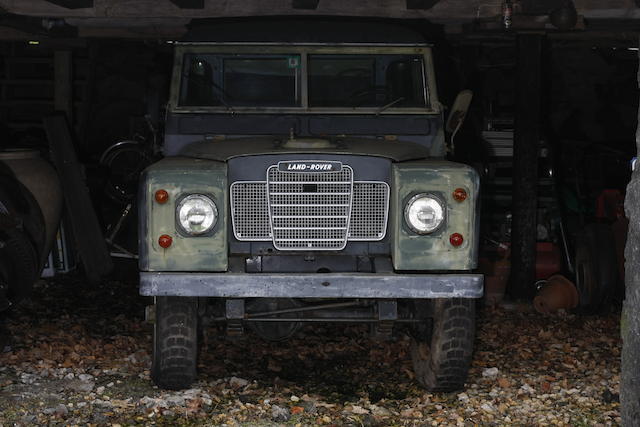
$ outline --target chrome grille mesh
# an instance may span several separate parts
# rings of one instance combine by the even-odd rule
[[[275,248],[281,250],[340,250],[346,246],[351,211],[353,180],[353,170],[346,165],[339,172],[281,172],[276,164],[267,169],[267,189],[269,205],[269,212],[272,218],[273,243]],[[335,223],[331,226],[321,226],[322,220],[331,220]],[[315,215],[321,215],[326,218],[316,218]],[[291,224],[296,221],[297,226]],[[315,212],[311,213],[312,208]]]
[[[389,188],[386,183],[380,182],[360,182],[354,184],[354,194],[349,235],[350,240],[380,240],[385,237],[389,200]]]
[[[264,182],[236,182],[231,185],[231,197],[232,219],[235,237],[239,240],[254,240],[259,241],[271,239],[271,228],[269,220],[268,206],[266,190],[266,186]]]
[[[268,169],[268,182],[234,182],[231,186],[231,202],[233,230],[236,238],[242,241],[273,241],[276,248],[282,250],[339,250],[344,248],[347,241],[377,241],[383,239],[386,233],[389,204],[389,186],[383,182],[353,181],[353,171],[347,165],[339,172],[305,173],[279,171],[276,165]]]

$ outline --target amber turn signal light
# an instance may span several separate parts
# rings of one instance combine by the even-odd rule
[[[158,240],[158,245],[165,249],[169,248],[172,244],[172,237],[168,235],[164,234],[166,235],[161,235]]]
[[[453,233],[450,237],[450,242],[452,246],[457,247],[461,246],[463,244],[464,240],[463,236],[459,233]]]
[[[169,195],[167,191],[163,189],[161,189],[156,191],[155,195],[155,199],[157,203],[162,204],[166,203],[169,199]]]
[[[453,194],[452,194],[454,199],[458,202],[462,202],[466,200],[467,196],[468,196],[466,191],[462,188],[458,188],[454,190]]]

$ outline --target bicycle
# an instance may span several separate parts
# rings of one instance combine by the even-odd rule
[[[98,164],[109,172],[104,187],[104,194],[119,206],[125,206],[120,211],[119,217],[113,225],[109,224],[107,230],[106,242],[112,248],[117,250],[117,252],[112,251],[110,256],[137,259],[137,255],[118,244],[115,241],[127,219],[130,215],[137,195],[139,177],[142,171],[160,157],[160,153],[158,145],[159,132],[152,122],[150,115],[145,115],[145,119],[148,129],[147,136],[136,132],[131,139],[121,140],[110,146],[102,153]]]

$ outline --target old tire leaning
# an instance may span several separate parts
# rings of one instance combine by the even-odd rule
[[[40,259],[35,247],[30,241],[26,234],[22,233],[18,230],[8,230],[0,231],[0,277],[0,311],[4,310],[7,301],[12,305],[14,305],[30,295],[33,285],[38,278],[41,267]],[[8,300],[4,300],[5,296]]]
[[[580,311],[585,314],[595,314],[600,312],[614,293],[618,282],[618,275],[615,245],[611,227],[607,224],[593,223],[586,226],[576,242],[575,264],[576,276],[575,282],[577,287],[580,299],[579,303]]]
[[[475,300],[464,298],[452,298],[448,299],[433,299],[428,302],[428,309],[433,317],[432,327],[421,330],[412,340],[411,352],[414,370],[417,381],[429,391],[438,392],[448,392],[460,390],[464,387],[471,362],[475,332]]]
[[[198,351],[198,321],[197,298],[185,297],[156,297],[156,319],[153,338],[154,342],[152,369],[152,378],[156,385],[164,389],[177,390],[189,388],[196,378],[196,371]]]

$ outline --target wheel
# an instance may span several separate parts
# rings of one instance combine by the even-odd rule
[[[154,342],[152,368],[152,377],[155,383],[161,388],[175,390],[189,388],[196,378],[196,372],[198,349],[198,325],[197,298],[185,297],[156,297],[156,319],[153,338]]]
[[[586,314],[593,314],[599,312],[615,291],[618,279],[616,252],[610,225],[594,223],[587,225],[576,242],[575,258],[576,286],[578,290],[580,310]]]
[[[466,380],[471,361],[475,334],[475,299],[436,299],[425,301],[426,308],[433,318],[431,325],[427,323],[416,329],[412,342],[411,351],[413,366],[417,381],[424,387],[430,391],[439,392],[449,392],[462,389]]]
[[[40,260],[35,248],[26,235],[15,229],[0,231],[0,312],[3,311],[23,299],[30,295],[34,282],[38,279],[40,268]]]
[[[46,237],[44,217],[37,201],[28,189],[11,175],[7,175],[7,171],[0,168],[0,215],[7,215],[20,223],[15,230],[21,232],[30,242],[37,253],[40,270],[43,266],[49,253],[44,253]]]

